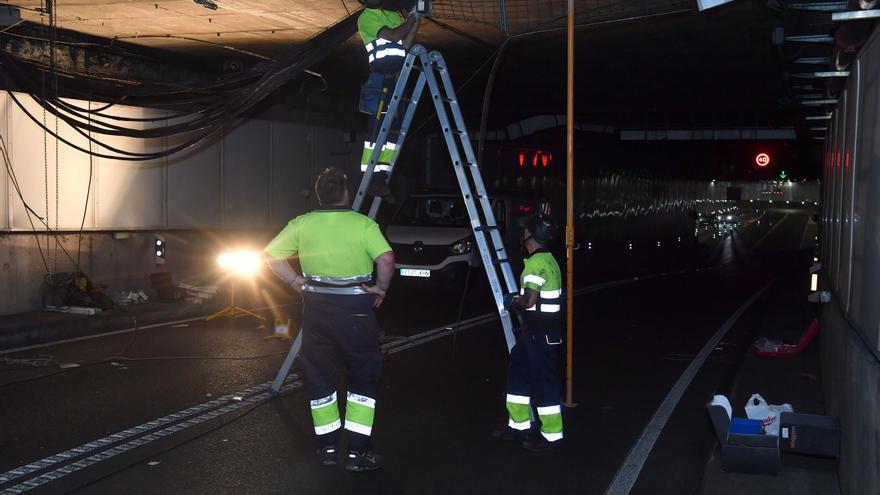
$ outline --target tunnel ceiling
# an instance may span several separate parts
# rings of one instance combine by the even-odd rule
[[[775,127],[799,125],[801,110],[784,75],[792,69],[786,59],[798,56],[772,42],[774,30],[784,25],[787,34],[807,25],[825,32],[828,28],[813,15],[803,21],[784,16],[780,5],[761,0],[741,0],[699,13],[694,0],[577,0],[576,59],[576,110],[579,120],[618,127],[668,128],[673,127]],[[221,63],[232,58],[253,61],[286,53],[361,6],[352,0],[214,0],[217,10],[204,7],[205,0],[71,0],[56,7],[59,27],[103,39],[120,40],[170,53]],[[511,36],[498,75],[490,122],[495,128],[538,114],[565,112],[565,0],[436,0],[432,22],[424,23],[419,41],[443,51],[458,81],[466,83],[462,96],[468,103],[466,112],[479,112],[492,55],[506,37]],[[361,45],[355,37],[318,66],[327,83],[322,92],[333,97],[355,95],[367,71]],[[23,8],[22,16],[33,28],[47,21],[39,12],[40,0],[12,2]]]
[[[353,0],[72,0],[62,2],[55,8],[59,27],[103,38],[118,39],[141,45],[222,57],[225,47],[251,50],[269,55],[283,51],[304,41],[361,6]],[[489,40],[502,37],[504,33],[516,35],[528,31],[552,28],[563,24],[566,13],[566,1],[560,0],[435,0],[433,18],[462,29],[475,36]],[[643,0],[636,2],[621,0],[577,0],[576,5],[578,23],[604,21],[694,8],[692,0]],[[8,2],[22,8],[22,19],[38,24],[47,20],[41,12],[43,2],[38,0]],[[443,30],[435,26],[428,29],[430,39],[440,45],[460,41],[460,37],[452,31]]]

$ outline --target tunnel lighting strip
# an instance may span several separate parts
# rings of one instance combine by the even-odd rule
[[[736,310],[722,325],[704,346],[680,377],[658,408],[638,439],[619,468],[613,480],[605,492],[605,495],[628,495],[635,484],[644,465],[662,431],[685,392],[702,366],[720,342],[742,315],[751,307],[753,303],[775,283],[775,278],[757,291]]]
[[[784,40],[791,42],[814,43],[825,43],[830,44],[834,43],[834,37],[829,35],[805,35],[801,36],[787,36]]]
[[[832,21],[846,21],[853,20],[872,19],[880,17],[880,10],[874,9],[872,10],[865,10],[842,12],[837,12],[832,14]]]
[[[824,99],[822,100],[808,100],[800,101],[801,105],[812,106],[816,106],[836,104],[838,100],[836,99]]]
[[[269,390],[272,382],[267,382],[174,413],[126,430],[102,438],[11,470],[0,475],[0,486],[15,480],[60,464],[64,465],[0,491],[0,495],[18,494],[58,480],[63,477],[160,439],[236,411],[272,399]],[[392,354],[428,343],[458,332],[490,323],[498,318],[497,313],[488,313],[410,336],[397,339],[381,346],[382,351]],[[577,296],[657,278],[695,273],[712,270],[712,266],[694,269],[660,273],[617,280],[577,289],[573,295]],[[303,387],[299,375],[291,374],[282,388],[282,393],[295,391]],[[90,454],[86,459],[80,457]]]
[[[807,3],[788,4],[786,7],[794,10],[805,10],[827,12],[837,12],[845,10],[847,7],[847,2],[829,2]]]

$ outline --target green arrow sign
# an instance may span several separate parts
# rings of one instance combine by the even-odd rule
[[[788,177],[786,171],[784,170],[782,170],[779,175],[780,179],[785,179]]]

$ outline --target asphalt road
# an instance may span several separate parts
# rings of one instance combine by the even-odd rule
[[[11,355],[16,358],[50,357],[60,363],[78,363],[78,368],[0,368],[0,491],[34,486],[34,493],[288,493],[603,493],[671,388],[710,338],[747,299],[773,280],[806,274],[815,227],[806,210],[775,210],[733,237],[719,240],[705,259],[681,258],[678,268],[665,263],[654,278],[620,273],[613,285],[583,274],[576,285],[591,288],[576,297],[575,315],[573,396],[578,405],[564,412],[566,444],[557,452],[537,456],[516,446],[496,444],[489,433],[504,421],[505,348],[500,327],[487,308],[485,289],[476,282],[463,300],[458,292],[400,291],[380,313],[388,351],[379,395],[374,437],[376,450],[387,457],[382,472],[355,475],[315,464],[309,414],[305,391],[292,378],[281,397],[269,400],[258,386],[272,379],[288,347],[284,342],[262,340],[270,331],[251,319],[170,326],[52,346]],[[706,460],[714,441],[702,407],[707,396],[730,385],[765,308],[760,298],[730,329],[691,382],[639,474],[633,493],[695,493],[699,488]],[[473,323],[460,329],[454,325],[460,315]],[[296,317],[297,306],[283,309]],[[422,334],[421,341],[400,339]]]

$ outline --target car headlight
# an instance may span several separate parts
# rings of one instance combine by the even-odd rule
[[[454,254],[458,255],[465,254],[470,252],[472,248],[472,242],[469,238],[458,241],[450,246],[450,251]]]

